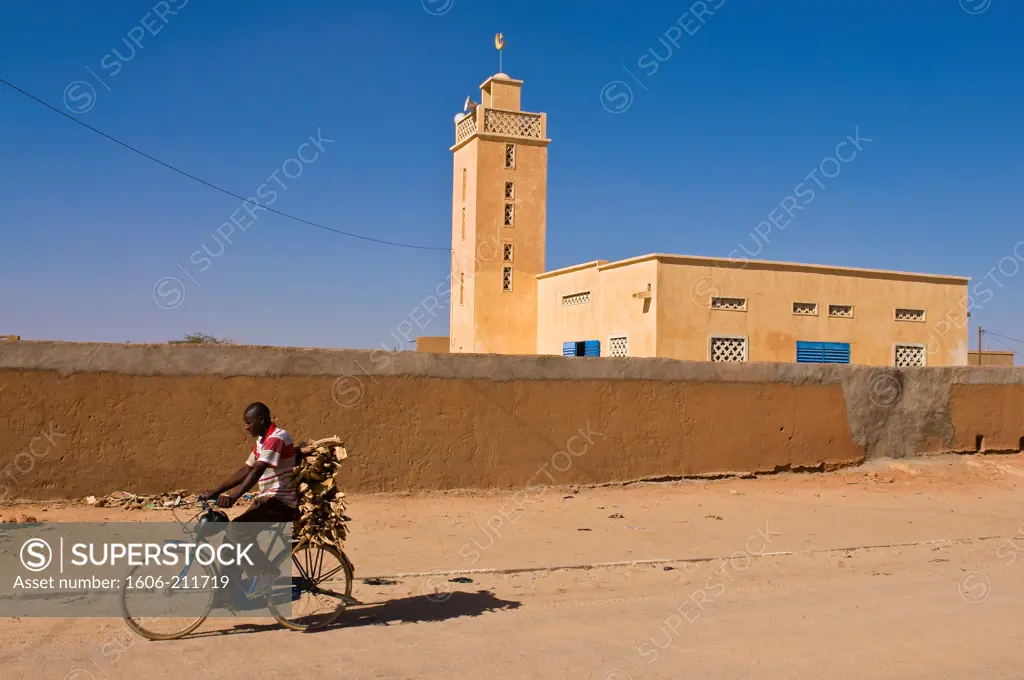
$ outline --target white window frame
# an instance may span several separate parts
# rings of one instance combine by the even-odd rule
[[[708,308],[712,311],[743,312],[747,312],[749,307],[748,298],[744,297],[724,295],[715,295],[713,296],[709,296],[709,303]],[[733,300],[743,300],[743,305],[742,309],[734,309],[718,307],[714,306],[714,299]]]
[[[713,362],[712,351],[713,341],[716,339],[742,339],[744,342],[743,346],[744,348],[743,364],[749,362],[749,341],[748,336],[740,335],[729,335],[713,334],[708,336],[707,349],[707,361],[713,363],[731,363],[729,362]],[[895,359],[895,354],[893,356]]]
[[[792,305],[793,307],[792,316],[819,316],[820,305],[816,302],[800,301],[793,301]],[[809,313],[796,312],[796,305],[813,305],[815,311]]]
[[[608,352],[609,352],[607,356],[612,357],[611,350],[612,340],[624,339],[626,342],[626,354],[622,357],[614,357],[619,358],[629,357],[629,351],[628,334],[624,333],[617,334],[608,336]]]
[[[913,366],[896,366],[896,356],[898,347],[904,346],[907,347],[917,347],[923,349],[923,363],[920,367],[924,367],[928,365],[927,361],[928,357],[927,345],[922,343],[898,342],[894,342],[892,346],[892,354],[893,366],[901,369],[904,368],[918,368]]]
[[[899,322],[924,323],[927,321],[927,313],[925,309],[921,309],[905,307],[906,308],[894,308],[893,317],[894,320]],[[920,319],[899,319],[896,313],[900,310],[911,311],[915,312],[919,310],[922,314]],[[908,343],[900,343],[904,345]]]
[[[829,303],[828,316],[830,318],[850,319],[855,318],[856,312],[856,308],[854,304],[838,303]],[[842,307],[849,307],[851,312],[849,316],[846,316],[838,314],[833,314],[831,309],[833,306]]]

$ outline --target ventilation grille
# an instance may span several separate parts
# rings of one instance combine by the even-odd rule
[[[484,132],[512,136],[525,137],[541,139],[541,116],[537,114],[514,112],[492,109],[485,109],[484,122]]]
[[[506,144],[505,157],[505,168],[515,168],[515,144]]]
[[[899,321],[917,321],[921,322],[925,321],[925,311],[920,309],[895,309],[895,319]]]
[[[505,182],[504,197],[510,200],[514,198],[514,182]]]
[[[798,315],[817,315],[818,312],[817,303],[799,302],[793,302],[793,314]]]
[[[717,297],[712,297],[710,307],[714,309],[740,311],[745,311],[747,307],[747,300],[743,298]]]
[[[925,347],[918,345],[896,345],[895,352],[895,365],[898,367],[921,367],[925,366]]]
[[[514,212],[514,205],[509,203],[504,204],[504,226],[510,227],[513,226]]]
[[[588,303],[590,300],[590,290],[578,293],[566,295],[562,297],[562,306],[568,306]]]
[[[829,306],[829,317],[836,317],[853,318],[853,305],[831,304]]]
[[[626,357],[628,354],[628,338],[624,336],[623,336],[609,338],[609,351],[611,357]]]
[[[502,291],[512,291],[512,267],[503,267],[502,276]]]
[[[711,339],[711,362],[745,362],[747,354],[747,344],[745,338],[726,338],[716,337]]]
[[[503,262],[513,262],[513,244],[505,243],[507,244],[503,244]]]
[[[477,125],[476,112],[472,111],[456,124],[456,144],[462,143],[477,131]]]

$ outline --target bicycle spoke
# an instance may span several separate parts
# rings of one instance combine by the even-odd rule
[[[323,549],[318,549],[316,556],[316,561],[315,572],[314,570],[313,575],[314,581],[319,574],[325,552]]]
[[[316,594],[322,594],[338,599],[343,600],[347,597],[343,593],[339,593],[329,589],[317,588],[316,590]]]
[[[300,579],[309,580],[306,570],[300,562],[297,556],[293,554],[292,559],[293,564],[299,573]]]

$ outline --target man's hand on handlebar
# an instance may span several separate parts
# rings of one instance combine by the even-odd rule
[[[229,493],[223,493],[217,498],[217,503],[218,507],[224,508],[228,508],[232,507],[235,503],[237,499],[233,494]]]
[[[237,498],[231,493],[226,492],[222,493],[216,498],[215,505],[222,508],[230,508],[237,502]],[[197,494],[197,500],[201,501],[211,501],[214,495],[212,491],[205,491]]]

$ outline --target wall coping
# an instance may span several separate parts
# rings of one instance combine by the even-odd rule
[[[439,354],[413,351],[339,350],[257,346],[159,345],[24,341],[0,344],[0,370],[52,371],[64,376],[76,373],[111,373],[133,376],[237,376],[260,377],[304,376],[372,378],[394,376],[501,381],[520,380],[640,380],[644,381],[833,384],[852,379],[878,381],[878,389],[883,391],[895,381],[904,382],[945,380],[961,384],[1024,384],[1024,367],[933,367],[906,369],[879,367],[777,363],[718,364],[662,358],[589,358],[479,354]]]

